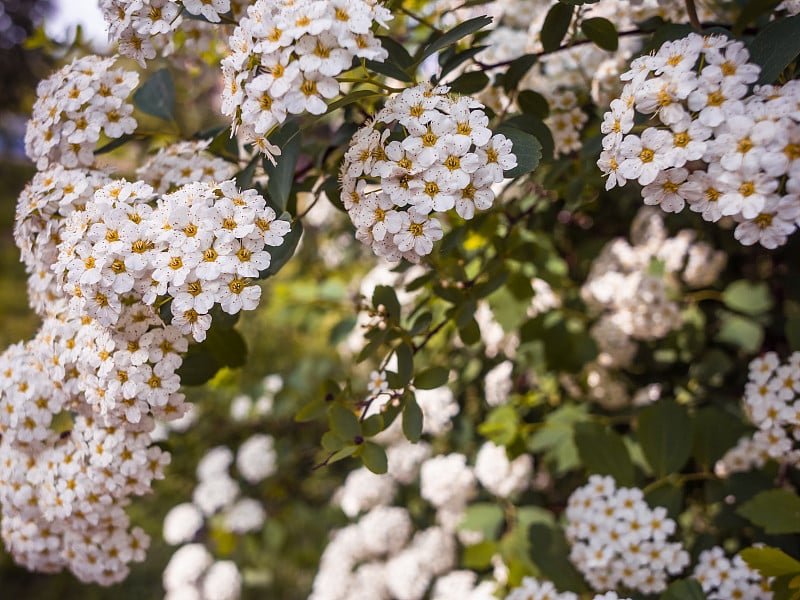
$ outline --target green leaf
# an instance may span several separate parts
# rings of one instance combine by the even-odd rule
[[[331,430],[344,440],[352,440],[361,435],[361,429],[359,421],[355,414],[350,410],[338,402],[331,405],[328,413]]]
[[[337,435],[333,431],[329,431],[322,435],[321,444],[324,450],[328,452],[336,452],[340,450],[345,444],[344,440],[343,440]]]
[[[778,548],[768,547],[751,547],[742,550],[740,554],[743,560],[752,568],[758,571],[764,578],[788,575],[792,575],[800,573],[800,561],[793,558]]]
[[[470,545],[464,548],[462,559],[463,566],[468,569],[478,570],[482,570],[491,566],[492,557],[496,555],[498,551],[498,546],[496,542],[484,541],[477,544]]]
[[[292,228],[283,239],[282,245],[278,247],[269,247],[268,251],[271,257],[271,262],[267,269],[259,273],[259,278],[264,279],[273,275],[279,271],[294,254],[302,234],[302,223],[298,221],[292,224]]]
[[[749,46],[750,54],[750,61],[762,66],[761,76],[756,84],[769,84],[775,82],[787,66],[794,61],[800,52],[800,14],[796,16],[780,19],[771,22],[758,33]]]
[[[245,167],[236,174],[235,178],[237,187],[244,189],[251,187],[256,168],[258,164],[259,155],[257,154],[251,158]]]
[[[768,285],[764,282],[752,282],[743,279],[732,282],[722,293],[722,300],[727,307],[738,312],[750,315],[758,315],[768,312],[773,306],[773,300]]]
[[[765,533],[772,534],[800,533],[800,497],[796,494],[784,489],[776,489],[762,492],[743,504],[736,512],[764,529]]]
[[[383,62],[379,62],[371,60],[365,60],[365,65],[367,69],[377,73],[391,77],[404,82],[413,82],[413,78],[408,73],[391,61]]]
[[[422,434],[423,428],[423,414],[413,395],[414,394],[407,394],[404,399],[402,418],[402,427],[404,435],[410,442],[414,443],[418,442]]]
[[[434,389],[442,386],[447,383],[449,376],[449,370],[443,367],[431,367],[417,373],[414,379],[414,386],[419,389]]]
[[[503,173],[506,178],[515,178],[531,172],[537,167],[542,156],[542,146],[538,139],[531,134],[504,123],[499,125],[494,132],[504,135],[512,142],[513,146],[512,151],[516,157],[517,161],[517,166]]]
[[[618,34],[616,28],[612,22],[607,19],[600,17],[596,17],[583,20],[580,25],[581,30],[585,36],[600,48],[613,52],[618,49]]]
[[[694,579],[677,580],[670,584],[666,591],[659,597],[659,600],[706,600],[706,597],[699,582]]]
[[[440,80],[460,65],[473,57],[477,54],[484,50],[488,46],[478,45],[453,54],[454,55],[448,57],[442,63],[442,57],[446,57],[446,53],[441,53],[440,56],[441,71],[439,76]]]
[[[467,95],[474,94],[484,89],[489,84],[489,77],[482,71],[471,71],[462,74],[451,83],[449,84],[452,92]]]
[[[522,112],[527,115],[531,115],[540,119],[545,119],[549,114],[549,106],[547,100],[540,94],[532,90],[522,90],[517,97],[517,102]],[[536,136],[536,131],[527,131],[533,135]]]
[[[375,287],[372,298],[372,303],[376,310],[382,305],[389,321],[398,322],[401,314],[401,308],[393,287],[384,285],[379,285]]]
[[[526,114],[513,117],[503,122],[507,125],[519,129],[534,136],[540,142],[541,146],[542,160],[549,161],[553,160],[554,148],[554,143],[552,133],[549,128],[542,119],[530,114]]]
[[[561,43],[568,31],[572,18],[574,7],[561,3],[557,3],[551,7],[546,16],[540,32],[542,46],[545,52],[552,52],[556,50],[560,47]]]
[[[588,472],[593,474],[610,475],[622,486],[634,486],[634,466],[622,437],[611,429],[596,423],[578,423],[575,428],[575,441],[581,461]]]
[[[136,137],[132,134],[123,134],[123,135],[105,144],[99,148],[94,151],[94,155],[99,155],[110,152],[122,146]]]
[[[750,318],[729,313],[723,313],[721,317],[721,326],[715,337],[717,341],[733,345],[748,353],[755,353],[761,348],[764,336],[764,331],[762,326]]]
[[[213,355],[209,351],[201,350],[199,345],[190,348],[181,365],[176,372],[179,376],[181,380],[181,385],[190,386],[202,385],[214,377],[220,367]]]
[[[276,164],[274,166],[270,160],[263,160],[264,169],[268,177],[267,188],[272,206],[278,214],[286,210],[295,175],[295,170],[302,144],[301,135],[298,125],[294,120],[288,121],[270,137],[270,142],[281,148],[281,154],[275,157]]]
[[[338,100],[329,104],[325,114],[329,114],[338,109],[368,98],[383,98],[383,95],[370,89],[358,89],[350,92]]]
[[[357,453],[360,457],[365,467],[375,474],[383,474],[387,472],[388,466],[386,451],[382,446],[370,441],[366,441],[361,444]]]
[[[772,11],[782,0],[749,0],[740,13],[734,24],[732,31],[735,36],[740,36],[749,23],[756,21],[760,16],[770,14]]]
[[[328,340],[331,345],[336,345],[346,339],[357,323],[356,317],[348,316],[337,323],[330,331]]]
[[[471,504],[466,509],[462,520],[457,529],[463,531],[472,531],[481,532],[484,540],[493,541],[497,540],[505,520],[503,509],[498,504],[485,502]]]
[[[417,316],[414,320],[408,333],[412,335],[417,335],[427,330],[432,322],[432,315],[430,312],[426,311]]]
[[[641,410],[638,421],[638,438],[644,454],[648,462],[658,476],[664,476],[670,473],[679,472],[688,460],[692,447],[693,437],[692,424],[686,408],[670,400],[662,400]]]
[[[212,354],[219,365],[234,368],[242,367],[245,363],[247,358],[247,347],[244,339],[238,330],[230,328],[214,327],[207,332],[207,336],[203,344]]]
[[[349,444],[344,446],[333,455],[327,462],[328,464],[332,464],[339,461],[349,457],[353,456],[359,447],[359,446]]]
[[[715,464],[725,453],[729,449],[735,445],[742,436],[746,433],[747,429],[741,420],[726,412],[714,407],[705,407],[697,412],[693,419],[694,435],[694,443],[692,451],[692,455],[699,465],[708,470],[712,469]]]
[[[157,71],[140,86],[133,94],[133,100],[136,107],[144,113],[169,121],[174,121],[175,112],[175,86],[172,74],[166,67]]]
[[[325,415],[328,404],[324,399],[317,398],[311,401],[298,411],[294,418],[298,422],[305,422],[318,419]]]
[[[462,342],[467,346],[473,345],[481,341],[481,335],[479,326],[477,322],[474,318],[471,318],[464,326],[459,328],[459,336]]]
[[[396,41],[392,38],[387,36],[377,36],[380,41],[383,48],[387,50],[388,56],[388,62],[391,62],[403,70],[413,65],[413,59],[404,46]]]
[[[666,509],[670,518],[677,520],[683,508],[683,491],[680,487],[669,482],[665,482],[661,484],[649,489],[645,495],[646,502],[652,507],[662,507]]]
[[[478,428],[478,432],[485,437],[497,445],[502,446],[508,446],[513,442],[517,435],[519,428],[519,417],[514,407],[510,405],[503,405],[492,410],[485,421]]]
[[[531,551],[531,558],[541,572],[543,577],[552,581],[559,590],[580,593],[587,590],[582,577],[568,559],[570,550],[563,533],[560,529],[540,523],[534,523],[529,527],[528,534]]]
[[[538,60],[537,54],[526,54],[513,60],[508,66],[503,78],[503,85],[504,89],[507,93],[516,88],[520,81]]]
[[[399,387],[404,387],[409,383],[413,374],[413,353],[412,349],[407,343],[402,342],[395,350],[398,365],[397,370]]]
[[[416,58],[415,63],[418,64],[437,51],[453,44],[465,37],[480,30],[488,25],[492,22],[492,18],[487,16],[480,16],[468,20],[458,25],[440,36],[436,37],[427,45],[423,47]]]
[[[384,420],[382,414],[378,413],[379,414],[374,414],[361,422],[362,435],[365,437],[371,437],[379,433],[384,430]]]

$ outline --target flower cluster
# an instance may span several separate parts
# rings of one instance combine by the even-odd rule
[[[701,584],[703,591],[709,600],[727,600],[733,598],[744,598],[756,600],[771,600],[773,596],[768,579],[764,579],[759,572],[749,566],[738,554],[731,559],[726,557],[724,549],[718,546],[701,552],[693,572],[693,577]]]
[[[156,193],[161,194],[174,191],[178,188],[189,183],[212,182],[224,181],[231,178],[237,169],[235,165],[221,158],[210,155],[206,152],[211,140],[195,140],[178,142],[160,150],[141,165],[136,172],[137,177],[154,188]]]
[[[651,509],[644,500],[643,492],[637,488],[617,488],[613,478],[593,475],[585,486],[579,488],[570,496],[566,513],[568,522],[565,533],[571,544],[570,559],[585,577],[588,583],[596,590],[612,590],[621,586],[646,593],[662,592],[666,587],[668,576],[680,573],[689,564],[689,556],[680,543],[667,541],[677,528],[675,522],[667,516],[666,509],[659,507]]]
[[[598,165],[607,176],[606,190],[635,179],[643,186],[642,197],[647,205],[658,205],[666,212],[681,212],[686,205],[712,223],[729,216],[739,223],[733,235],[744,245],[759,243],[770,250],[785,243],[800,221],[800,114],[797,110],[800,87],[794,80],[781,87],[757,86],[751,95],[748,88],[758,80],[761,67],[749,61],[749,54],[743,43],[723,36],[691,34],[683,39],[665,42],[656,54],[636,58],[621,79],[627,82],[620,97],[612,101],[601,128],[605,135]],[[651,115],[655,122],[639,134],[632,132],[638,114]]]
[[[448,88],[421,84],[392,97],[374,119],[356,133],[346,154],[341,173],[342,200],[356,228],[356,237],[380,256],[394,262],[403,258],[414,263],[432,251],[433,243],[443,236],[440,220],[430,215],[454,210],[462,218],[471,220],[476,210],[487,210],[495,200],[492,185],[503,181],[504,172],[517,165],[511,142],[501,134],[493,135],[482,105],[469,97],[454,98],[447,95]]]
[[[800,461],[800,448],[797,440],[800,433],[800,352],[795,352],[782,364],[776,352],[768,352],[750,362],[748,382],[745,387],[743,399],[748,418],[758,429],[752,436],[744,438],[723,457],[720,467],[725,473],[748,470],[754,466],[761,466],[769,459],[791,466],[796,466]]]
[[[3,542],[17,561],[31,569],[52,572],[67,567],[83,581],[110,584],[126,578],[129,562],[142,560],[149,540],[139,529],[131,529],[124,508],[133,496],[150,492],[153,479],[161,478],[170,455],[153,445],[155,418],[172,423],[188,412],[177,373],[188,347],[187,333],[201,340],[210,324],[212,306],[217,303],[230,314],[255,305],[261,289],[248,283],[270,264],[266,245],[279,245],[290,225],[275,219],[275,214],[255,191],[240,192],[233,181],[190,184],[160,198],[147,183],[112,179],[104,172],[66,168],[56,163],[38,173],[19,197],[15,235],[28,272],[31,302],[45,321],[33,341],[10,347],[0,358],[0,498]],[[264,475],[269,441],[256,436],[242,452],[240,471],[251,482]],[[246,505],[230,512],[231,527],[239,531],[252,517]],[[154,304],[172,302],[173,319],[166,324]]]
[[[89,383],[78,372],[79,356],[91,343],[95,330],[81,327],[81,322],[65,322],[49,317],[33,340],[10,347],[0,358],[0,502],[2,508],[2,535],[5,547],[17,562],[33,570],[53,572],[68,568],[82,581],[107,585],[121,581],[127,576],[129,562],[142,560],[150,539],[138,528],[132,529],[124,509],[131,495],[141,495],[151,491],[151,480],[163,478],[163,467],[169,462],[169,454],[154,446],[147,431],[153,424],[145,418],[139,427],[120,427],[96,412],[82,397],[82,389]]]
[[[163,538],[171,545],[185,544],[175,552],[164,573],[163,580],[168,599],[190,597],[204,600],[239,599],[242,579],[234,562],[218,561],[212,564],[213,558],[204,545],[196,542],[202,531],[220,530],[237,535],[260,530],[267,517],[262,501],[254,498],[240,497],[240,482],[230,474],[230,468],[234,462],[234,453],[227,446],[218,446],[209,450],[199,462],[196,471],[198,483],[194,490],[192,502],[184,502],[173,507],[166,515],[163,526]],[[273,445],[273,437],[263,434],[255,434],[241,444],[236,455],[235,466],[239,476],[253,486],[275,473],[277,457]],[[191,556],[198,564],[192,564]]]
[[[256,308],[261,289],[250,282],[270,265],[270,255],[265,246],[279,246],[289,229],[289,223],[277,220],[275,213],[255,190],[240,191],[233,180],[218,183],[196,183],[187,185],[156,200],[153,188],[144,183],[119,180],[102,187],[83,211],[73,213],[68,217],[54,270],[63,280],[74,313],[90,316],[106,327],[116,327],[134,305],[141,303],[149,306],[166,297],[171,298],[172,326],[202,342],[211,324],[210,310],[217,304],[228,314]]]
[[[224,85],[221,111],[233,118],[233,128],[245,142],[253,142],[268,158],[280,154],[280,149],[268,142],[267,137],[274,126],[286,120],[288,114],[323,114],[327,109],[327,100],[339,95],[340,87],[336,77],[350,68],[354,58],[383,61],[388,55],[372,32],[374,22],[384,26],[392,14],[377,2],[366,0],[303,0],[280,2],[257,0],[249,9],[229,40],[231,52],[222,62]]]
[[[179,28],[183,20],[182,13],[198,16],[213,23],[220,23],[220,15],[231,10],[231,0],[100,0],[100,8],[109,27],[109,38],[119,42],[120,53],[136,60],[144,67],[146,60],[156,58],[156,48],[168,45],[173,32]]]
[[[41,171],[55,162],[69,168],[93,165],[95,145],[103,134],[108,138],[118,138],[135,130],[137,122],[131,115],[134,107],[125,101],[138,83],[138,73],[111,68],[116,59],[89,55],[75,60],[46,79],[40,82],[37,88],[37,96],[25,135],[25,151]]]
[[[601,351],[599,361],[603,366],[626,367],[631,363],[637,350],[636,340],[652,340],[662,338],[681,325],[680,307],[671,297],[671,290],[681,288],[681,281],[688,287],[700,287],[713,282],[725,264],[725,254],[702,242],[695,241],[695,233],[690,230],[683,230],[673,237],[668,237],[662,218],[656,210],[645,208],[640,211],[632,224],[631,243],[622,238],[613,239],[603,249],[593,263],[588,277],[581,291],[583,299],[591,308],[604,311],[591,332]]]
[[[470,571],[452,571],[455,564],[457,539],[481,537],[480,532],[460,531],[468,500],[478,492],[476,469],[467,464],[467,457],[459,452],[431,457],[432,445],[424,441],[412,444],[404,437],[399,419],[373,439],[387,448],[388,468],[386,475],[377,475],[362,468],[352,471],[334,498],[348,517],[360,519],[335,533],[323,555],[310,598],[314,600],[342,600],[346,598],[369,598],[377,600],[421,600],[424,596],[441,600],[489,600],[495,596],[496,584],[490,580],[479,581],[477,574]],[[435,512],[436,525],[415,532],[407,509],[390,505],[395,501],[401,486],[418,486],[421,496]],[[444,424],[445,414],[448,420],[455,414],[444,401],[449,397],[440,391],[434,399],[426,398],[419,390],[417,398],[424,413],[426,428],[431,415],[439,415],[440,421],[426,433],[436,436],[449,430]],[[519,465],[519,459],[510,468],[512,478],[521,477]],[[482,473],[489,486],[495,487],[497,478]],[[524,485],[519,482],[505,486],[520,489]],[[486,470],[488,460],[483,457],[481,469]],[[502,462],[495,457],[488,462]]]
[[[520,585],[512,590],[505,598],[505,600],[578,600],[578,595],[572,592],[558,592],[555,586],[550,582],[541,582],[532,577],[524,577]],[[593,600],[628,600],[630,599],[620,598],[614,591],[603,594],[598,594],[593,597]]]
[[[29,302],[34,311],[42,317],[51,316],[62,309],[57,300],[65,295],[50,268],[58,257],[58,249],[66,219],[74,210],[83,210],[92,199],[95,191],[112,180],[105,172],[85,169],[67,169],[56,163],[47,169],[37,173],[20,194],[17,204],[14,229],[15,242],[21,253],[21,259],[28,275],[28,290]]]
[[[229,560],[215,561],[203,544],[195,543],[182,546],[171,558],[163,574],[163,584],[166,591],[165,600],[179,600],[189,598],[200,600],[238,600],[241,594],[242,578],[234,562]]]

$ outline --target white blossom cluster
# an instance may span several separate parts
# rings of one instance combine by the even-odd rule
[[[190,15],[211,23],[220,23],[222,15],[231,11],[231,0],[99,0],[100,8],[109,27],[109,38],[119,43],[119,52],[125,56],[136,59],[144,69],[147,60],[155,58],[158,50],[169,49],[173,43],[174,33],[185,24],[198,23]]]
[[[310,598],[314,600],[339,600],[359,598],[382,600],[420,600],[425,597],[441,600],[490,600],[496,592],[496,582],[489,580],[479,581],[477,574],[469,571],[451,571],[455,562],[457,538],[466,543],[474,543],[481,533],[462,530],[461,524],[469,501],[478,491],[478,481],[498,494],[513,493],[527,487],[528,482],[526,459],[509,461],[501,447],[502,457],[488,449],[478,461],[481,467],[470,467],[464,454],[455,453],[431,457],[431,445],[423,441],[412,444],[405,439],[398,419],[374,439],[387,447],[388,471],[386,475],[376,475],[363,468],[352,471],[334,498],[346,515],[359,520],[335,533],[324,553]],[[435,512],[436,525],[417,532],[409,543],[414,529],[406,508],[391,506],[402,486],[417,486],[422,497]],[[507,473],[510,481],[500,481]],[[448,430],[442,427],[436,436]],[[494,466],[499,471],[489,473]]]
[[[743,402],[747,417],[758,429],[753,435],[739,440],[738,444],[724,455],[717,469],[721,474],[725,474],[763,466],[766,461],[771,459],[793,467],[800,463],[800,396],[800,352],[793,352],[783,364],[775,352],[768,352],[749,363],[749,378],[744,390]]]
[[[252,418],[258,418],[267,416],[272,412],[276,395],[282,390],[284,385],[282,376],[278,374],[271,374],[264,377],[261,382],[261,393],[256,399],[247,394],[240,394],[232,398],[230,406],[230,413],[231,419],[235,422],[241,422],[246,421]]]
[[[198,483],[193,492],[191,501],[176,505],[166,514],[163,525],[163,538],[171,545],[185,544],[175,552],[163,574],[163,583],[167,594],[165,600],[191,598],[202,600],[238,600],[241,590],[241,578],[235,563],[228,561],[213,562],[213,558],[205,546],[197,541],[205,531],[217,528],[238,535],[260,530],[267,517],[263,504],[256,498],[240,497],[241,489],[239,481],[231,475],[230,469],[234,462],[234,452],[226,446],[218,446],[209,450],[198,463],[196,470]],[[250,436],[239,446],[235,459],[236,473],[250,485],[256,485],[276,472],[277,458],[272,437],[261,433]]]
[[[558,592],[553,583],[548,581],[541,582],[532,577],[527,576],[522,579],[521,585],[513,589],[505,598],[505,600],[578,600],[579,596],[572,592]],[[611,591],[604,594],[598,594],[594,596],[592,600],[630,600],[626,598],[620,598],[616,592]]]
[[[390,261],[406,260],[415,263],[432,251],[433,243],[443,236],[441,222],[431,214],[444,213],[454,209],[460,218],[471,219],[476,211],[488,209],[495,199],[492,185],[503,181],[503,173],[517,165],[511,141],[501,134],[492,134],[482,105],[469,97],[449,97],[445,86],[433,88],[426,84],[420,84],[390,98],[382,110],[356,133],[345,156],[341,172],[342,200],[356,229],[356,237],[376,253]]]
[[[508,498],[522,492],[530,485],[533,469],[533,460],[530,454],[521,454],[512,460],[508,458],[506,448],[487,441],[479,448],[475,461],[474,474],[482,486],[497,496],[503,498]]]
[[[47,319],[33,340],[11,346],[0,357],[0,504],[2,508],[2,535],[6,550],[21,564],[31,570],[53,572],[68,568],[82,581],[109,585],[123,580],[128,575],[130,561],[142,561],[150,539],[138,528],[132,529],[124,509],[130,496],[148,493],[153,479],[163,478],[163,468],[169,461],[170,455],[151,443],[152,418],[143,418],[137,426],[121,427],[112,419],[98,414],[84,398],[88,377],[79,373],[77,368],[90,354],[95,330],[81,326],[80,321],[63,321],[53,317]]]
[[[270,263],[266,245],[279,245],[288,228],[254,191],[240,192],[232,181],[190,184],[161,197],[147,183],[112,179],[105,172],[68,168],[54,162],[36,175],[19,197],[15,237],[28,273],[32,304],[45,321],[33,340],[10,347],[0,357],[0,498],[3,540],[13,558],[30,569],[50,572],[68,568],[84,581],[108,585],[126,578],[130,561],[142,561],[149,541],[140,529],[131,529],[124,509],[131,497],[150,493],[152,479],[161,478],[170,455],[152,444],[156,419],[173,423],[188,412],[177,373],[188,347],[187,333],[201,340],[210,324],[210,309],[217,302],[229,314],[256,304],[258,295],[249,281]],[[251,482],[264,475],[270,448],[262,439],[254,439],[241,456],[240,472]],[[230,527],[239,531],[254,520],[246,505],[231,508]],[[154,304],[171,299],[174,315],[166,324]],[[117,84],[125,86],[124,73]]]
[[[133,105],[125,101],[140,80],[137,73],[120,69],[111,68],[117,59],[90,55],[74,60],[46,79],[41,81],[37,87],[37,96],[25,134],[25,151],[40,171],[56,163],[68,168],[87,167],[93,165],[95,147],[101,136],[112,139],[134,132],[138,122],[132,117]]]
[[[800,84],[791,81],[782,86],[756,86],[753,94],[748,90],[758,79],[761,67],[749,61],[749,53],[743,43],[723,36],[691,34],[683,39],[665,42],[655,54],[636,58],[621,79],[627,82],[620,97],[612,101],[601,128],[605,135],[598,165],[607,176],[606,190],[635,179],[641,185],[644,204],[660,206],[666,212],[681,212],[686,205],[712,223],[729,216],[739,222],[733,236],[744,245],[758,243],[771,250],[785,243],[800,219],[800,114],[797,110]],[[652,116],[642,134],[632,133],[637,114]]]
[[[382,506],[373,509],[357,522],[337,531],[324,551],[309,600],[340,600],[360,598],[375,600],[422,600],[434,579],[449,572],[455,564],[456,550],[454,535],[437,526],[415,532],[406,508]]]
[[[251,281],[269,266],[271,257],[265,246],[279,246],[290,227],[288,222],[277,220],[275,213],[255,190],[238,190],[235,181],[189,184],[167,195],[156,197],[153,188],[144,183],[119,180],[100,188],[85,210],[73,212],[67,219],[59,249],[59,256],[53,268],[70,297],[70,306],[74,313],[92,317],[105,327],[119,327],[133,306],[143,304],[152,306],[165,297],[171,298],[172,326],[182,333],[192,335],[196,341],[202,341],[211,325],[211,310],[216,303],[228,314],[256,308],[262,290]]]
[[[674,237],[668,237],[661,215],[652,209],[645,208],[635,217],[631,230],[631,243],[621,237],[611,240],[602,250],[593,263],[588,277],[581,290],[582,297],[590,308],[602,313],[590,332],[601,350],[599,361],[605,367],[625,367],[631,364],[637,350],[636,340],[644,341],[662,338],[681,325],[680,307],[672,298],[671,290],[680,288],[683,284],[691,288],[707,285],[714,281],[726,264],[725,253],[715,250],[705,242],[695,240],[695,233],[691,230],[682,230]]]
[[[195,141],[182,141],[160,149],[157,153],[146,160],[136,171],[137,178],[152,186],[156,193],[162,194],[174,191],[178,188],[189,183],[216,182],[230,179],[236,171],[235,165],[221,158],[210,155],[206,152],[211,140],[197,140]]]
[[[231,52],[222,62],[224,85],[221,107],[223,114],[233,117],[233,131],[238,133],[243,141],[254,143],[268,158],[280,154],[280,150],[266,139],[275,126],[285,121],[288,115],[306,113],[320,115],[327,111],[327,101],[339,95],[340,87],[336,77],[350,68],[354,58],[384,61],[388,55],[372,31],[373,23],[385,27],[392,13],[374,0],[304,0],[286,1],[258,0],[250,6],[229,40]]]
[[[182,546],[173,554],[163,574],[162,582],[166,591],[165,600],[238,600],[241,594],[242,578],[234,562],[229,560],[215,561],[203,544],[195,543]]]
[[[95,191],[112,180],[109,175],[100,171],[85,169],[67,169],[55,163],[45,170],[37,172],[19,196],[15,216],[14,237],[28,276],[28,290],[29,304],[40,317],[53,316],[63,308],[56,300],[65,296],[51,268],[58,255],[58,249],[66,219],[74,210],[83,210],[92,199]]]
[[[676,523],[668,517],[664,507],[650,508],[645,501],[643,493],[639,488],[617,488],[613,477],[592,475],[586,485],[576,490],[569,498],[566,513],[567,523],[565,534],[571,545],[570,559],[595,590],[615,590],[621,586],[646,593],[662,592],[666,587],[669,575],[677,575],[689,564],[689,556],[680,543],[666,541],[676,530]]]
[[[239,498],[241,491],[240,482],[229,473],[234,460],[233,452],[227,446],[218,446],[209,450],[199,462],[196,470],[198,483],[193,492],[193,500],[173,507],[165,518],[163,529],[164,540],[173,545],[193,541],[207,519],[218,513],[222,515],[221,528],[238,534],[259,530],[267,517],[261,502],[251,498]],[[275,473],[277,460],[272,437],[265,434],[254,434],[239,446],[235,462],[238,475],[253,486]]]
[[[772,600],[774,594],[770,589],[770,580],[763,578],[757,570],[753,569],[737,554],[731,559],[727,558],[724,549],[718,546],[702,552],[694,569],[693,576],[701,585],[704,593],[709,600],[727,600],[735,598],[750,600]]]

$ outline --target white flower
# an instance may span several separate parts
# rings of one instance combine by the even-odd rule
[[[239,448],[236,459],[236,465],[239,472],[245,480],[252,484],[256,484],[273,474],[276,470],[277,455],[274,449],[274,441],[272,437],[265,434],[255,434],[246,440]]]
[[[641,194],[646,205],[660,205],[665,212],[680,212],[684,207],[688,194],[692,193],[696,195],[699,191],[699,183],[686,181],[688,171],[683,168],[672,168],[661,172],[652,183],[644,187]]]
[[[202,586],[204,600],[236,600],[240,599],[242,582],[241,576],[234,562],[228,560],[214,562],[208,569],[203,579]]]
[[[171,545],[176,545],[191,541],[204,523],[204,518],[202,514],[194,504],[190,503],[182,503],[172,508],[164,518],[163,531],[164,540]]]

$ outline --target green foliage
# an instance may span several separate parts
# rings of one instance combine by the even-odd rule
[[[612,22],[607,19],[600,17],[595,17],[582,20],[580,24],[581,30],[586,37],[599,47],[605,50],[612,51],[616,51],[618,47],[618,34],[616,28]]]
[[[781,550],[777,548],[769,547],[751,547],[741,551],[740,555],[750,567],[760,572],[763,577],[775,577],[800,574],[800,562],[791,557]]]
[[[133,99],[137,108],[143,112],[167,121],[173,121],[175,117],[175,107],[176,97],[174,80],[170,69],[164,68],[152,74],[133,94]]]
[[[782,19],[778,19],[769,24],[760,31],[749,45],[749,49],[752,61],[760,65],[762,69],[758,84],[768,84],[773,83],[789,64],[795,60],[800,52],[800,16],[795,16]]]
[[[559,2],[550,8],[545,18],[541,32],[541,41],[545,52],[551,52],[558,49],[567,33],[571,22],[574,11],[574,6]]]
[[[664,476],[672,472],[679,472],[688,460],[692,449],[693,433],[691,420],[685,407],[667,400],[663,400],[653,405],[645,408],[640,412],[638,422],[638,440],[648,462],[658,476]]]
[[[741,505],[737,512],[753,523],[763,528],[767,534],[800,533],[800,497],[796,494],[787,490],[777,489],[760,492],[751,499]]]
[[[634,486],[634,467],[622,437],[610,429],[596,423],[578,423],[575,428],[575,443],[581,461],[588,472],[604,475],[611,475],[621,486]]]

